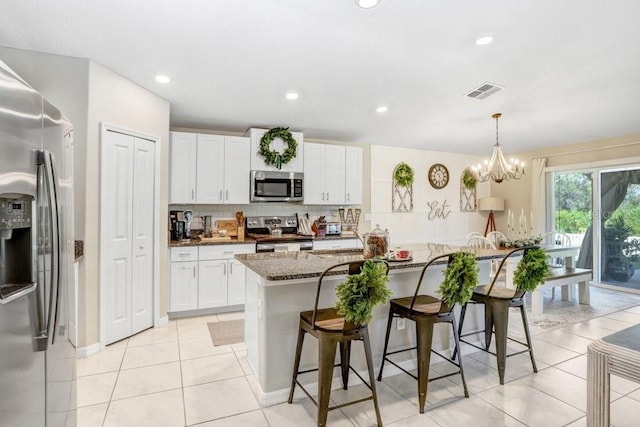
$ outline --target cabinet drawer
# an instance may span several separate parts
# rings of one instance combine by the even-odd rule
[[[181,261],[198,261],[198,247],[181,247],[179,248],[171,248],[170,253],[170,262]]]
[[[200,246],[199,249],[199,261],[218,259],[232,259],[237,254],[255,253],[255,244],[233,244],[231,245],[222,245]]]

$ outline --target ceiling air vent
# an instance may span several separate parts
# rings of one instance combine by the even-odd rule
[[[492,83],[485,82],[481,85],[465,95],[470,98],[481,100],[486,98],[502,90],[505,87]]]

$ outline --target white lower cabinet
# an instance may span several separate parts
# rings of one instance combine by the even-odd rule
[[[252,243],[251,244],[217,245],[183,248],[171,248],[171,259],[170,312],[240,305],[245,303],[245,266],[234,258],[235,254],[255,253],[255,247]]]
[[[197,308],[198,300],[198,262],[194,261],[186,262],[172,262],[170,278],[171,280],[170,311],[177,311],[192,310]]]

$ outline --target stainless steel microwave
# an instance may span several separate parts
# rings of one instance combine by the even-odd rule
[[[293,172],[265,171],[257,171],[251,171],[251,193],[250,202],[303,202],[303,173]]]

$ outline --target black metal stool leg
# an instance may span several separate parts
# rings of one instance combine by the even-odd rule
[[[301,357],[301,353],[303,345],[304,337],[306,333],[300,324],[299,328],[297,342],[296,350],[293,369],[292,378],[288,403],[291,404],[293,400],[293,397],[296,383],[299,369],[299,365]]]
[[[343,389],[346,390],[348,389],[350,359],[351,345],[351,341],[341,341],[340,344],[341,368],[341,373],[343,385]]]
[[[424,414],[424,408],[426,401],[428,384],[433,332],[435,319],[433,315],[427,317],[421,317],[414,319],[416,325],[417,347],[418,386],[419,412]]]
[[[326,427],[326,423],[329,407],[335,357],[338,341],[331,333],[320,333],[318,337],[319,345],[318,380],[318,394],[317,417],[317,427]]]
[[[376,387],[375,382],[375,376],[373,368],[373,362],[368,331],[367,326],[361,330],[367,364],[368,372],[375,412],[376,414],[377,424],[379,427],[383,426],[379,409]]]
[[[458,350],[458,363],[460,371],[465,397],[469,398],[469,395],[463,369],[462,359],[460,345],[459,337],[456,328],[455,321],[455,317],[452,317],[451,323],[454,337],[455,347],[454,353]]]
[[[534,357],[530,332],[528,324],[528,320],[526,315],[526,311],[524,305],[520,306],[521,314],[523,323],[525,335],[528,347],[532,365],[534,373],[538,372]]]
[[[464,320],[466,314],[467,304],[465,304],[461,306],[460,318],[460,322],[458,326],[458,337],[462,336],[462,332]],[[452,361],[453,359],[454,361],[459,350],[457,346],[454,350],[452,357]]]
[[[389,312],[385,341],[382,358],[381,365],[377,379],[379,381],[381,381],[384,366],[385,360],[387,353],[388,345],[390,334],[393,317],[393,312],[390,306]]]

